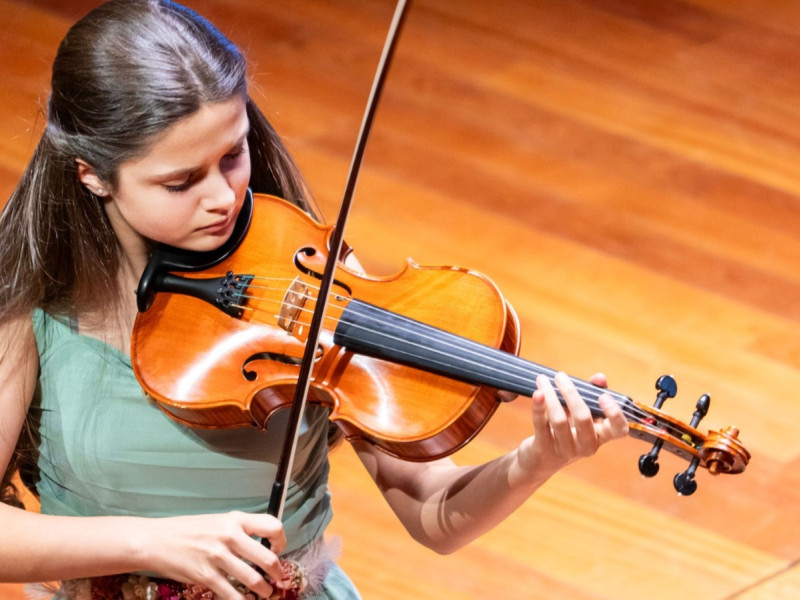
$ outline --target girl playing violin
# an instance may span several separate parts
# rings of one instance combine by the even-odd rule
[[[308,598],[357,598],[359,594],[343,572],[326,558],[323,535],[332,514],[327,486],[329,438],[337,437],[325,406],[309,406],[305,414],[282,521],[266,514],[265,482],[273,480],[280,448],[281,416],[271,419],[267,433],[251,429],[194,430],[169,418],[143,392],[132,370],[129,341],[136,313],[135,289],[152,250],[158,242],[190,251],[216,250],[230,236],[248,190],[280,196],[313,214],[306,187],[281,140],[248,95],[244,56],[214,26],[191,10],[166,0],[113,0],[97,8],[72,27],[61,44],[53,66],[46,127],[29,164],[0,217],[0,460],[4,473],[0,513],[0,580],[19,582],[62,581],[57,598],[195,597],[207,592],[220,599],[296,597],[301,587]],[[409,463],[357,442],[356,452],[395,513],[415,540],[440,553],[453,552],[501,522],[558,470],[628,432],[620,406],[603,395],[599,401],[607,418],[595,420],[570,379],[560,374],[554,380],[568,406],[565,411],[548,379],[541,378],[533,398],[533,434],[513,451],[486,464],[458,468],[450,459]],[[9,479],[18,470],[41,500],[41,513],[25,512]],[[606,385],[601,374],[592,383]]]

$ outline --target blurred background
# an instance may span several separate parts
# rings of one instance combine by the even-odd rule
[[[661,474],[650,480],[639,475],[636,462],[649,446],[634,439],[619,441],[558,474],[501,526],[460,552],[442,557],[420,547],[402,531],[349,446],[334,452],[331,486],[336,516],[330,532],[343,538],[341,562],[367,599],[569,598],[575,600],[668,600],[690,596],[716,600],[786,600],[800,597],[800,434],[800,168],[800,3],[783,0],[497,0],[416,0],[411,7],[367,150],[346,237],[369,274],[395,274],[409,257],[424,265],[451,265],[473,269],[491,277],[521,318],[522,356],[582,378],[603,370],[613,389],[649,406],[660,374],[674,374],[680,391],[663,410],[688,423],[699,395],[709,393],[713,401],[700,432],[736,425],[753,460],[744,474],[713,476],[701,469],[696,494],[679,498],[671,481],[687,464],[671,454],[661,457]],[[364,108],[394,7],[387,0],[186,0],[245,50],[251,63],[252,94],[292,150],[327,220],[334,220]],[[68,26],[98,3],[87,0],[0,0],[0,202],[7,200],[42,130],[50,63]],[[453,458],[463,464],[484,461],[512,449],[532,431],[527,401],[501,406],[487,428]],[[0,584],[0,598],[21,599],[21,586]]]

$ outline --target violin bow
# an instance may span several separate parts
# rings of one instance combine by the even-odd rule
[[[311,375],[325,315],[328,299],[342,247],[344,230],[349,216],[358,175],[377,107],[401,29],[404,23],[410,1],[398,0],[377,69],[357,140],[340,209],[330,242],[330,249],[319,288],[318,297],[308,332],[308,338],[300,366],[282,451],[268,506],[268,514],[281,519],[298,440],[301,421],[304,413],[309,391]],[[269,541],[264,537],[261,543],[269,548]]]

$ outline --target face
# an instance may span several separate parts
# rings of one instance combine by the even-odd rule
[[[196,113],[172,126],[152,144],[145,155],[122,164],[119,170],[117,188],[103,196],[108,216],[124,250],[132,260],[144,259],[149,240],[195,251],[213,250],[221,245],[230,235],[243,202],[250,177],[250,162],[247,135],[249,126],[244,100],[238,97],[227,101],[205,105]],[[93,187],[82,177],[88,188]]]

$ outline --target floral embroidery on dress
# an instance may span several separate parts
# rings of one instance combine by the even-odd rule
[[[30,587],[26,590],[31,599],[47,598],[51,600],[216,600],[215,594],[209,589],[200,585],[133,574],[121,574],[64,581],[59,588],[55,590],[43,585]],[[266,597],[260,596],[233,578],[229,579],[234,588],[248,600],[301,600],[320,591],[330,566],[339,554],[339,539],[329,543],[319,542],[311,544],[303,553],[298,554],[297,559],[281,559],[280,563],[284,573],[284,581],[288,583],[288,587],[279,587],[269,581],[270,595]]]

